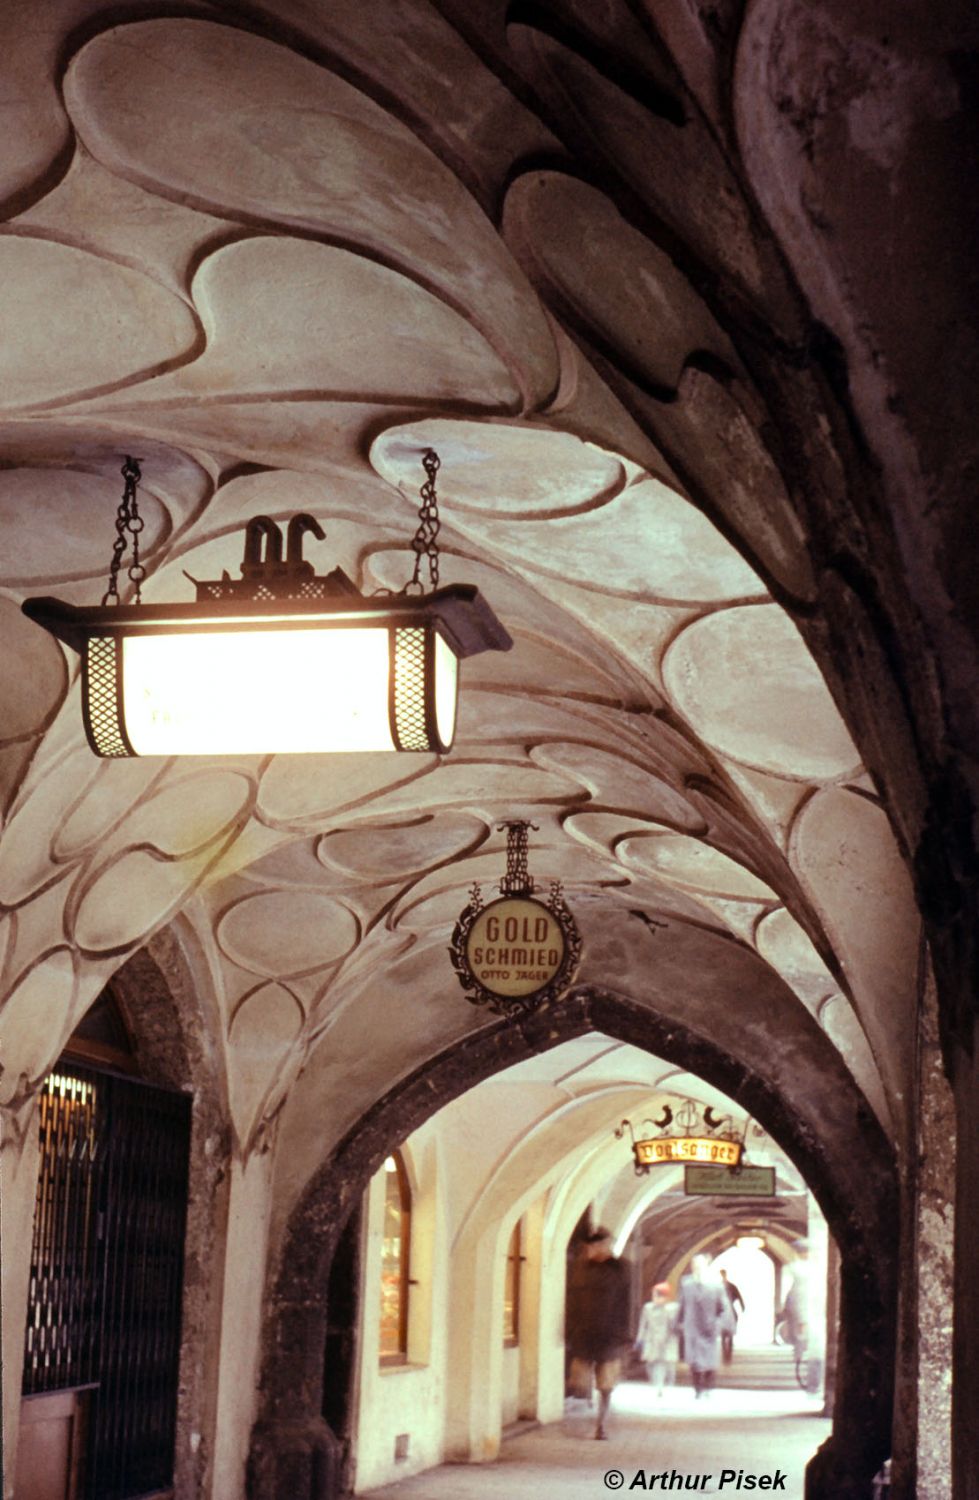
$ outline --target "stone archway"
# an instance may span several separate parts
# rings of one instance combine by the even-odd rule
[[[270,1269],[259,1416],[252,1436],[248,1492],[252,1500],[327,1500],[338,1494],[339,1445],[321,1415],[328,1275],[340,1232],[370,1178],[392,1146],[449,1101],[496,1072],[585,1032],[597,1031],[676,1061],[738,1099],[785,1149],[819,1200],[841,1253],[841,1339],[834,1433],[810,1464],[806,1486],[810,1500],[855,1500],[869,1492],[872,1476],[889,1452],[896,1314],[897,1173],[892,1147],[836,1054],[828,1049],[819,1087],[844,1097],[848,1108],[824,1120],[815,1093],[787,1097],[754,1069],[702,1034],[607,990],[583,985],[556,1004],[518,1021],[497,1023],[467,1037],[426,1063],[374,1104],[312,1177],[291,1217],[278,1266]]]

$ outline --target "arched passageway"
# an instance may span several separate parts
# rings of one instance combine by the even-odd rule
[[[470,884],[500,878],[502,820],[532,818],[539,875],[562,881],[587,939],[571,1018],[619,995],[667,1056],[677,1037],[755,1102],[814,1184],[845,1255],[842,1297],[849,1328],[863,1298],[875,1321],[865,1390],[845,1376],[876,1453],[884,1439],[896,1277],[899,1305],[893,1430],[895,1493],[979,1496],[979,1290],[970,1242],[979,1191],[977,745],[975,286],[970,108],[977,36],[970,7],[853,5],[852,0],[539,0],[146,2],[17,0],[0,8],[6,147],[0,167],[0,290],[8,332],[0,352],[0,814],[0,1167],[5,1371],[19,1368],[38,1089],[82,1015],[120,967],[168,933],[189,959],[188,1011],[207,1118],[206,1333],[192,1331],[178,1500],[243,1500],[250,1445],[255,1479],[291,1495],[326,1482],[317,1348],[344,1335],[310,1289],[378,1151],[410,1125],[377,1101],[419,1098],[418,1115],[504,1059],[511,1044],[459,995],[444,949]],[[124,454],[142,458],[142,561],[148,602],[188,599],[187,577],[236,576],[248,523],[307,512],[327,531],[314,566],[342,570],[366,596],[406,584],[423,453],[439,451],[441,583],[478,585],[515,643],[466,662],[452,753],[93,759],[82,730],[77,659],[20,608],[32,596],[89,604],[103,595]],[[15,1453],[20,1396],[5,1383],[4,1452]],[[543,1048],[552,1016],[512,1034]],[[152,975],[133,997],[153,1012]]]
[[[621,997],[593,988],[576,990],[563,1001],[519,1023],[491,1026],[443,1053],[376,1104],[311,1181],[291,1219],[269,1301],[262,1372],[263,1407],[253,1437],[249,1484],[256,1500],[286,1500],[299,1484],[301,1493],[339,1493],[340,1446],[322,1418],[328,1273],[339,1234],[371,1177],[392,1148],[443,1106],[485,1077],[589,1030],[655,1052],[723,1089],[755,1117],[786,1151],[820,1200],[841,1255],[841,1340],[833,1437],[813,1463],[809,1488],[815,1497],[860,1496],[889,1450],[895,1327],[896,1268],[888,1233],[895,1211],[896,1181],[891,1147],[842,1069],[834,1081],[835,1107],[827,1111],[801,1087],[794,1097],[787,1077],[782,1089],[714,1041]]]

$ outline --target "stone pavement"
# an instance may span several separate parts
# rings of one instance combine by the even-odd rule
[[[716,1494],[735,1500],[759,1500],[764,1494],[779,1494],[790,1500],[803,1500],[805,1463],[830,1431],[830,1422],[818,1415],[821,1403],[799,1392],[718,1390],[698,1402],[689,1388],[674,1388],[658,1401],[648,1385],[629,1382],[616,1389],[606,1443],[593,1440],[594,1420],[583,1402],[569,1401],[563,1423],[528,1430],[504,1442],[499,1459],[491,1464],[445,1466],[369,1492],[373,1500],[600,1500],[616,1490],[622,1494]],[[747,1487],[746,1479],[784,1475],[778,1489]],[[723,1470],[735,1471],[721,1486]],[[744,1475],[738,1489],[737,1471]]]

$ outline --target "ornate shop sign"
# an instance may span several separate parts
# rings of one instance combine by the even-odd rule
[[[528,821],[513,821],[500,826],[507,831],[507,872],[499,884],[501,897],[484,905],[479,884],[472,886],[469,902],[456,923],[449,952],[458,977],[469,1001],[503,1015],[532,1010],[544,1002],[556,998],[570,985],[580,958],[582,942],[559,881],[552,882],[546,901],[534,896],[535,884],[527,868]]]
[[[744,1139],[736,1134],[729,1116],[717,1117],[709,1104],[701,1112],[693,1101],[686,1100],[675,1110],[667,1103],[659,1119],[642,1121],[645,1129],[638,1138],[630,1120],[623,1120],[614,1134],[621,1139],[627,1129],[630,1133],[636,1175],[645,1175],[654,1167],[659,1165],[700,1163],[724,1169],[738,1168],[743,1159]]]
[[[737,1166],[741,1156],[741,1146],[739,1142],[717,1140],[707,1137],[669,1137],[636,1141],[634,1147],[636,1162],[642,1166],[652,1166],[664,1163],[687,1163],[691,1162],[712,1163],[727,1167]]]

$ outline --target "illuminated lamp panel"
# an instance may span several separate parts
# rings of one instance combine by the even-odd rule
[[[450,749],[455,726],[459,662],[438,632],[429,627],[370,627],[217,630],[147,633],[90,638],[85,655],[84,699],[86,727],[92,748],[101,756],[211,755],[393,750],[440,751]]]

